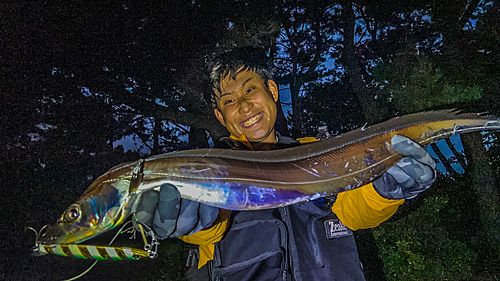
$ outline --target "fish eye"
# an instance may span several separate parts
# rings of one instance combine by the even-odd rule
[[[64,215],[64,218],[66,222],[72,222],[76,220],[80,217],[80,207],[77,205],[71,205],[66,211]]]

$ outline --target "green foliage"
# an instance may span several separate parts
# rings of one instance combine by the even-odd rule
[[[457,77],[452,77],[446,76],[444,71],[436,66],[430,59],[417,57],[409,57],[411,58],[401,59],[391,64],[382,65],[378,68],[374,72],[378,79],[387,83],[385,89],[391,93],[391,97],[395,107],[399,110],[404,113],[416,112],[435,108],[450,107],[462,103],[469,103],[479,100],[483,94],[483,89],[480,85],[468,84],[468,79],[461,79]]]
[[[362,110],[354,95],[343,85],[323,85],[319,84],[309,86],[310,93],[300,98],[300,102],[304,107],[304,111],[300,118],[302,125],[302,135],[309,136],[314,136],[318,134],[318,128],[323,126],[327,127],[331,135],[335,135],[349,131],[362,126],[365,122],[362,115],[360,113]],[[345,111],[347,105],[349,110]]]
[[[443,210],[449,208],[451,204],[446,196],[439,195],[423,199],[423,204],[404,218],[397,221],[388,223],[374,230],[374,234],[379,251],[379,256],[383,259],[385,273],[388,280],[468,280],[472,275],[477,257],[477,253],[468,245],[462,241],[456,240],[449,236],[446,226],[442,222]]]

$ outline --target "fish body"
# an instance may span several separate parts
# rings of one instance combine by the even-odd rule
[[[475,114],[461,114],[448,110],[412,114],[392,119],[383,123],[360,129],[335,137],[314,143],[290,148],[270,151],[240,151],[224,149],[210,149],[190,150],[157,155],[138,162],[128,163],[116,166],[95,180],[80,198],[66,210],[56,224],[49,226],[39,239],[41,244],[62,244],[79,243],[117,226],[127,219],[134,210],[140,196],[146,190],[157,188],[166,182],[175,185],[183,198],[230,210],[249,210],[273,208],[292,204],[356,188],[372,181],[401,159],[401,155],[391,150],[391,138],[395,135],[404,135],[423,145],[448,137],[452,134],[486,130],[500,130],[500,119],[494,117]]]

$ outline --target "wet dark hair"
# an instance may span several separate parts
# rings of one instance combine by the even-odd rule
[[[270,79],[273,79],[274,72],[269,60],[264,49],[252,47],[241,47],[221,54],[213,58],[209,64],[210,78],[212,89],[209,101],[213,108],[217,107],[216,98],[221,93],[220,82],[229,75],[232,79],[236,78],[237,74],[243,71],[250,70],[261,76],[266,84]]]

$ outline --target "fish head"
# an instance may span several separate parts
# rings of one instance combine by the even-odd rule
[[[125,220],[130,213],[131,206],[128,194],[128,188],[130,181],[126,180],[119,180],[111,183],[107,182],[94,182],[79,199],[65,210],[56,223],[48,226],[40,235],[38,243],[43,244],[70,244],[82,242],[114,228]]]

